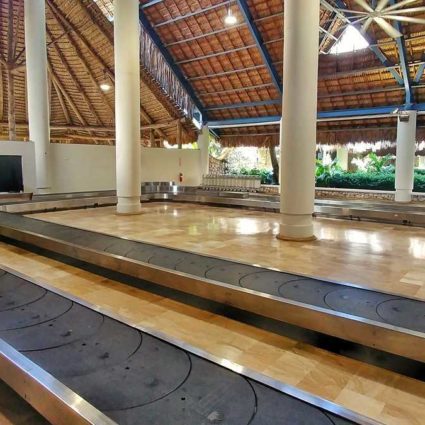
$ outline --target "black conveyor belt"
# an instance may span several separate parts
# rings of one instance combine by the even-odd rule
[[[0,212],[0,226],[8,226],[21,230],[32,232],[74,244],[174,270],[256,291],[318,307],[411,330],[425,333],[425,303],[421,301],[330,282],[238,263],[158,246],[146,243],[127,240],[98,233],[78,229],[17,215]]]
[[[206,425],[210,424],[239,425],[347,425],[354,423],[280,392],[272,388],[238,374],[157,338],[97,312],[17,276],[0,269],[0,338],[20,352],[119,424],[182,425]],[[45,226],[45,230],[52,230],[52,226]]]

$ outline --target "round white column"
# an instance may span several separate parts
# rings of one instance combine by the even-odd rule
[[[117,194],[118,199],[117,214],[139,214],[141,210],[140,198],[141,194],[141,157],[140,134],[140,52],[139,29],[139,0],[114,0],[114,45],[115,67],[115,108],[116,130],[116,160]]]
[[[314,239],[312,215],[314,211],[315,185],[315,161],[317,106],[319,31],[320,0],[284,0],[284,45],[283,118],[281,138],[281,221],[279,239],[290,240],[310,240]]]
[[[416,145],[416,133],[417,111],[407,111],[402,113],[402,115],[398,116],[397,135],[396,158],[396,167],[395,186],[396,190],[395,197],[395,202],[410,202],[412,198],[412,194],[414,183],[414,169]]]
[[[202,175],[208,175],[209,171],[209,129],[207,125],[203,127],[201,133],[199,134],[197,143],[200,150],[201,162],[201,171]]]
[[[49,155],[50,136],[49,119],[48,81],[47,72],[47,59],[45,9],[45,0],[25,0],[24,7],[25,35],[26,71],[27,79],[28,118],[29,122],[29,139],[34,142],[35,150],[36,193],[48,193],[51,189]]]

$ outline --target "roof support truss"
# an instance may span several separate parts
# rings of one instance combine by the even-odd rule
[[[245,19],[251,34],[266,66],[268,70],[273,83],[277,91],[281,94],[283,93],[282,87],[282,83],[279,75],[273,63],[271,56],[264,44],[262,37],[255,23],[246,0],[237,0],[238,5]]]
[[[393,68],[393,65],[378,46],[370,39],[367,34],[363,34],[364,38],[366,39],[369,44],[369,48],[384,65],[389,68],[389,72],[391,73],[398,84],[402,85],[404,84],[404,80],[395,68]],[[348,23],[350,22],[348,18],[351,16],[347,15],[338,10],[339,9],[347,9],[347,6],[343,0],[335,0],[335,4],[337,5],[338,9],[336,9],[326,0],[321,0],[322,5],[328,9],[338,14],[339,17],[344,20]],[[360,29],[358,25],[352,25],[358,29]]]
[[[409,67],[408,62],[405,40],[404,35],[395,39],[397,46],[400,60],[400,64],[402,72],[403,78],[403,83],[405,90],[405,103],[408,105],[414,103],[414,95],[412,90],[412,86]],[[395,21],[394,25],[397,30],[403,35],[402,26],[399,21]],[[391,0],[390,4],[394,5],[396,1]]]
[[[346,109],[330,111],[323,111],[318,113],[317,118],[321,121],[331,121],[336,119],[339,120],[366,119],[383,115],[386,116],[393,114],[397,110],[403,110],[406,106],[393,105],[395,106],[389,106],[355,109]],[[246,126],[267,125],[278,125],[282,117],[280,116],[264,116],[262,117],[255,117],[236,119],[214,121],[210,121],[208,124],[210,128],[226,128]],[[425,111],[425,103],[415,104],[414,109],[418,111]]]

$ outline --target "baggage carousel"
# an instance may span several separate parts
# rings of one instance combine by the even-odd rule
[[[238,425],[372,425],[377,423],[333,404],[250,371],[235,364],[214,357],[160,334],[124,323],[121,318],[109,316],[95,306],[84,303],[44,284],[32,280],[9,269],[0,269],[0,377],[54,424],[99,424],[202,425],[215,424]]]
[[[346,283],[321,280],[314,278],[207,256],[69,227],[15,214],[0,213],[0,234],[10,243],[25,243],[27,249],[45,249],[44,255],[54,253],[99,267],[98,274],[105,270],[135,279],[123,279],[124,283],[153,291],[163,288],[169,291],[165,296],[176,296],[184,302],[193,303],[256,325],[271,327],[291,337],[402,373],[423,380],[425,379],[425,303],[420,300],[371,290]],[[264,325],[264,319],[270,321]]]
[[[179,187],[171,183],[147,183],[142,186],[141,202],[183,202],[196,203],[217,206],[276,212],[280,212],[280,201],[278,196],[254,193],[204,190],[196,187]],[[425,227],[425,205],[419,204],[398,204],[388,201],[316,199],[314,216],[343,219],[371,221]],[[23,194],[20,200],[16,200],[0,202],[0,211],[23,214],[82,208],[91,208],[115,205],[117,200],[115,191],[100,191],[94,192],[69,193],[49,195],[34,195],[30,201],[27,195]]]

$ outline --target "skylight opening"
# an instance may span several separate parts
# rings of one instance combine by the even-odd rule
[[[365,49],[369,46],[369,44],[362,34],[353,25],[349,25],[344,32],[338,41],[334,44],[330,50],[330,53],[337,55],[343,53],[353,52]]]

